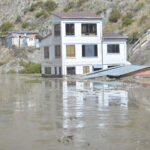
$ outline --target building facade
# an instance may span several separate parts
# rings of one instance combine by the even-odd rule
[[[102,27],[102,20],[103,18],[94,14],[82,12],[78,13],[64,13],[52,12],[52,34],[46,37],[41,41],[42,63],[42,74],[50,76],[71,75],[80,75],[84,74],[101,69],[108,66],[124,64],[126,63],[126,52],[121,52],[126,50],[126,37],[122,38],[119,42],[119,44],[112,40],[114,39],[109,39],[103,38]],[[116,58],[113,58],[113,64],[110,58],[118,56],[119,59],[116,63]],[[110,56],[106,53],[109,46]],[[118,50],[118,44],[120,49]],[[120,56],[125,58],[120,58]],[[107,59],[104,57],[109,57]],[[121,45],[124,44],[124,46]]]

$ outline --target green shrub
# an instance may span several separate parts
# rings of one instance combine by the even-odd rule
[[[17,18],[15,22],[18,23],[22,22],[22,20],[21,16],[17,16]]]
[[[140,1],[142,2],[138,2],[135,7],[135,11],[138,11],[144,7],[145,3],[144,1]]]
[[[143,15],[140,19],[139,25],[141,25],[146,22],[146,21],[148,17],[147,15]]]
[[[20,66],[23,66],[25,68],[18,73],[21,73],[31,74],[34,73],[41,73],[41,65],[37,63],[29,62],[25,62],[21,60],[20,62]]]
[[[38,1],[38,2],[32,4],[30,8],[30,11],[34,11],[37,7],[42,7],[43,6],[43,2],[42,1]]]
[[[74,7],[75,7],[76,3],[75,5],[75,2],[70,2],[65,6],[64,11],[67,12]]]
[[[41,9],[48,11],[46,12],[50,12],[54,10],[57,6],[58,5],[54,2],[56,1],[51,0],[47,0],[45,3],[41,1],[39,1],[31,5],[30,10],[30,11],[34,11],[35,10],[39,7],[43,8]]]
[[[78,0],[76,6],[76,7],[80,7],[83,3],[87,1],[88,0]]]
[[[12,69],[7,72],[8,74],[12,74],[16,73],[16,71]]]
[[[6,23],[2,24],[1,29],[2,32],[6,32],[9,31],[10,28],[14,26],[13,24],[9,22],[4,22]]]
[[[116,23],[120,18],[121,17],[121,13],[119,12],[120,11],[115,8],[113,8],[111,13],[109,17],[109,21],[112,22]]]
[[[46,10],[49,12],[53,11],[57,6],[57,5],[54,1],[50,0],[47,0],[44,4]]]
[[[98,15],[102,13],[102,10],[99,10],[95,13]]]
[[[122,24],[123,27],[128,26],[133,23],[133,19],[131,18],[126,17],[123,21]]]
[[[22,25],[23,28],[27,28],[29,25],[29,23],[28,22],[24,22]]]
[[[46,14],[46,12],[47,11],[44,10],[40,11],[36,13],[36,17],[38,18]]]
[[[6,32],[0,32],[0,36],[7,35],[8,35],[8,34],[7,30]]]

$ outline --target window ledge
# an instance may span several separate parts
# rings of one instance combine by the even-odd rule
[[[120,53],[107,53],[107,55],[120,55]]]
[[[95,57],[83,57],[81,58],[89,59],[92,58],[90,59],[96,58],[100,58],[97,56]]]
[[[81,37],[98,37],[98,35],[81,35]]]
[[[77,37],[74,35],[66,35],[63,37]]]
[[[76,59],[76,57],[66,57],[66,59]]]

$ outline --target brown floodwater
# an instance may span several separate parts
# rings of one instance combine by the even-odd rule
[[[37,76],[21,75],[0,75],[0,150],[150,150],[150,86],[145,86],[133,84],[127,84],[119,82],[82,81],[81,80],[55,79],[42,78]]]

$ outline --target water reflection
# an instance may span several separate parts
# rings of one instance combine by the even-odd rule
[[[116,106],[120,107],[120,109],[124,108],[128,109],[128,92],[124,90],[109,90],[109,86],[107,84],[103,83],[104,84],[98,83],[82,82],[76,82],[64,81],[63,84],[63,127],[66,128],[81,128],[85,127],[85,124],[89,124],[85,122],[86,119],[89,120],[88,118],[90,117],[93,112],[97,115],[99,114],[101,110],[111,106],[111,107]],[[99,85],[99,89],[95,92],[95,87],[97,88],[98,84]],[[75,122],[72,121],[74,116],[77,121]],[[97,123],[97,126],[99,126],[99,123]],[[95,107],[94,111],[93,107]],[[84,120],[81,119],[85,118],[84,119]]]
[[[121,87],[122,83],[104,82],[92,82],[76,81],[53,79],[44,79],[39,77],[37,78],[29,76],[8,76],[1,76],[0,83],[0,145],[2,149],[9,149],[13,150],[20,149],[24,150],[29,149],[36,150],[59,149],[64,150],[68,149],[89,150],[93,150],[101,148],[103,149],[120,150],[137,149],[137,150],[149,148],[150,135],[149,134],[150,128],[149,123],[150,121],[149,116],[150,114],[148,106],[149,89],[139,88],[131,88]]]

